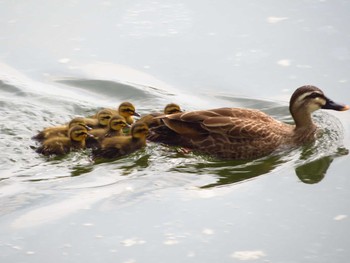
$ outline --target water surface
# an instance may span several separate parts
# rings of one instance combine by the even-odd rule
[[[348,75],[350,68],[348,22],[350,1],[305,1],[286,3],[250,1],[154,1],[139,0],[135,1],[51,1],[43,3],[0,1],[0,114],[1,118],[0,157],[0,262],[46,262],[49,257],[52,262],[249,262],[347,262],[350,255],[349,186],[348,170],[350,138],[349,112],[320,111],[314,114],[315,121],[323,130],[322,136],[313,144],[251,161],[223,161],[193,153],[185,154],[176,148],[149,143],[146,148],[123,158],[107,162],[93,163],[88,150],[61,157],[46,158],[35,153],[36,142],[30,139],[41,128],[66,122],[73,117],[90,115],[103,107],[116,107],[125,99],[133,102],[141,114],[161,110],[168,102],[176,102],[187,110],[221,107],[246,107],[259,109],[282,121],[293,123],[288,111],[288,100],[295,88],[305,84],[316,84],[332,99],[349,104]]]

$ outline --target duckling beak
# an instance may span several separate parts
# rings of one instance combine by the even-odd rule
[[[80,125],[88,130],[92,130],[92,128],[91,127],[84,124],[78,124]]]
[[[96,137],[92,134],[88,133],[87,133],[87,137],[94,138]]]
[[[322,105],[322,109],[330,109],[338,111],[345,111],[350,109],[350,107],[347,105],[337,103],[327,98],[326,103],[323,107]]]

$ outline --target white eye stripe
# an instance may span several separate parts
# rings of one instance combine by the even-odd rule
[[[298,103],[303,101],[304,99],[312,94],[318,93],[318,95],[319,93],[321,97],[322,96],[324,95],[320,92],[316,91],[312,91],[305,93],[301,95],[297,98],[296,102],[298,102]]]

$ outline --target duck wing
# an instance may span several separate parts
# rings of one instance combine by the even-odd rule
[[[195,111],[175,114],[162,117],[164,124],[170,129],[179,135],[189,137],[191,138],[202,137],[213,133],[235,138],[255,138],[267,136],[271,131],[267,125],[276,121],[264,113],[257,110],[234,108],[219,108],[215,109],[202,111]]]

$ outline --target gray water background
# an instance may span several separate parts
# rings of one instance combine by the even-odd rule
[[[1,262],[151,262],[348,262],[350,225],[349,161],[350,129],[349,112],[318,112],[314,118],[326,132],[314,145],[288,152],[283,155],[246,162],[212,160],[204,156],[180,153],[177,149],[151,144],[144,150],[113,162],[94,164],[89,158],[89,152],[74,153],[62,158],[44,158],[34,153],[35,143],[30,139],[38,129],[65,122],[74,116],[91,114],[102,107],[116,107],[121,101],[131,100],[141,114],[161,110],[167,102],[178,102],[185,110],[202,109],[225,106],[258,108],[283,121],[292,122],[288,112],[288,100],[295,88],[305,84],[313,84],[321,88],[331,99],[349,104],[350,40],[349,25],[350,1],[144,1],[0,1],[0,148],[0,258]]]

